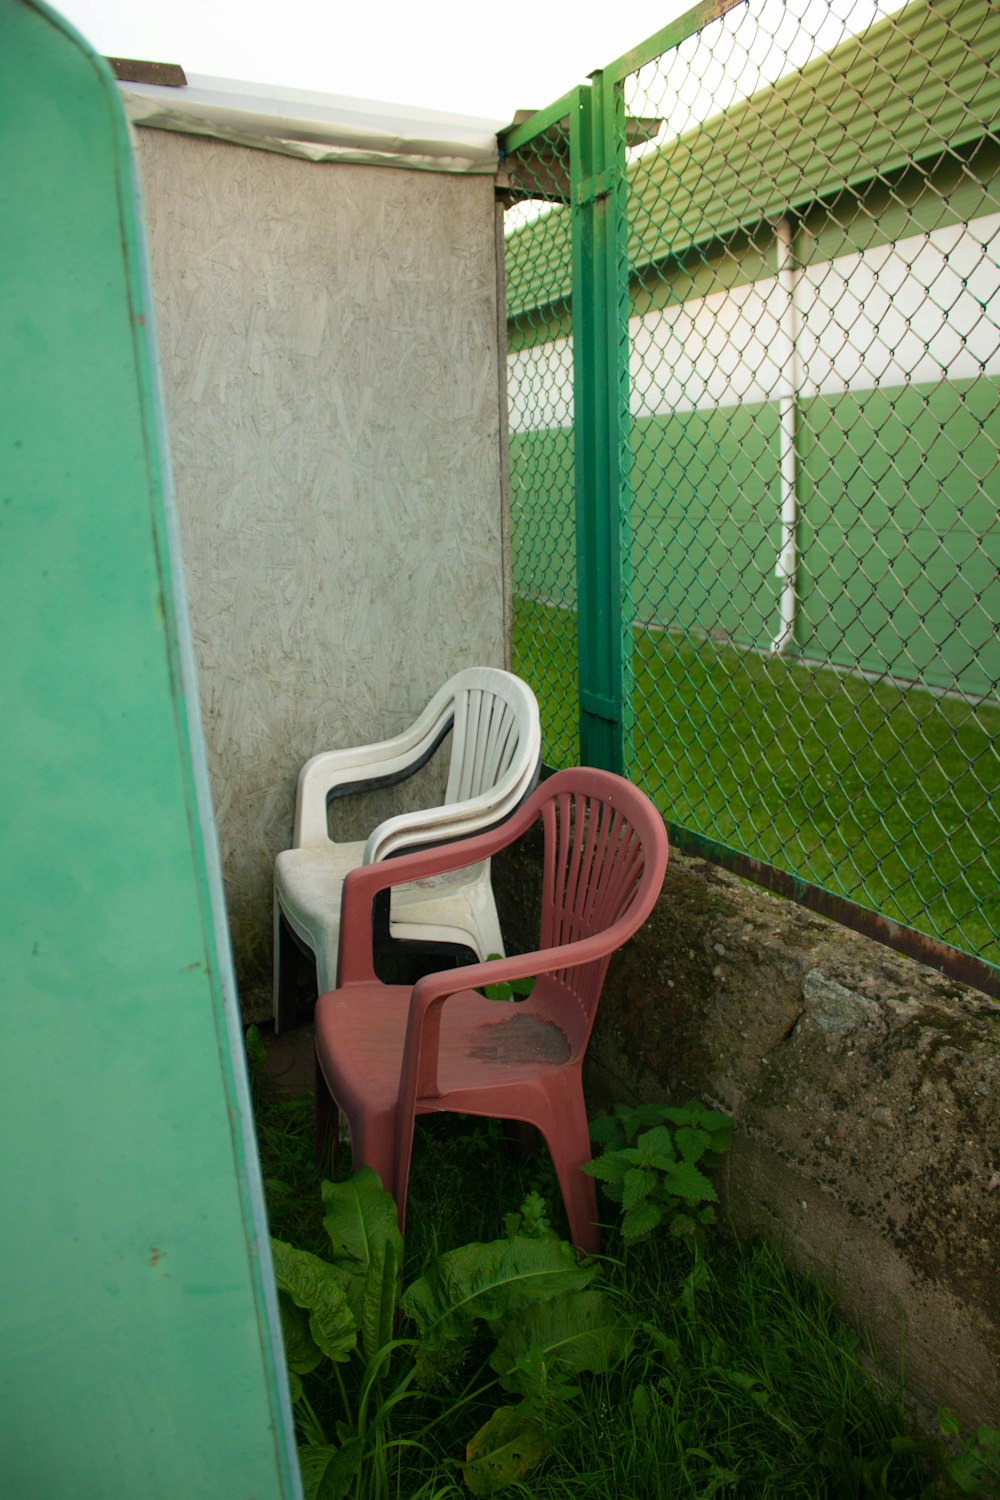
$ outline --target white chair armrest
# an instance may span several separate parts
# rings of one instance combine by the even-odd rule
[[[339,789],[374,783],[391,784],[414,774],[433,753],[450,724],[453,712],[452,700],[447,694],[439,693],[416,722],[399,736],[369,745],[319,753],[308,760],[299,772],[293,838],[293,848],[328,843],[328,806],[330,799]]]
[[[514,812],[536,784],[540,766],[538,762],[523,769],[516,768],[488,792],[461,802],[395,816],[385,820],[372,832],[365,846],[364,863],[369,864],[428,845],[464,838],[490,828]]]

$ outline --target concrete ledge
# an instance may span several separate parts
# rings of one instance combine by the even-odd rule
[[[740,1234],[767,1231],[783,1242],[793,1262],[836,1288],[844,1313],[874,1336],[887,1371],[905,1366],[909,1396],[925,1411],[946,1403],[967,1426],[1000,1421],[1000,1006],[930,970],[701,861],[672,853],[664,894],[647,926],[612,963],[588,1058],[587,1084],[590,1107],[652,1099],[682,1102],[693,1094],[735,1116],[736,1139],[722,1185],[725,1207]],[[528,947],[537,930],[530,896],[540,885],[540,846],[527,843],[495,860],[494,882],[511,948]]]

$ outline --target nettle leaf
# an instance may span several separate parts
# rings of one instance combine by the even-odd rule
[[[323,1360],[323,1351],[318,1347],[311,1334],[309,1324],[310,1316],[307,1310],[296,1305],[286,1292],[279,1290],[278,1299],[286,1362],[289,1372],[300,1374],[311,1373]]]
[[[622,1234],[626,1241],[635,1241],[650,1233],[661,1221],[665,1209],[660,1205],[646,1200],[626,1212],[622,1221]]]
[[[402,1298],[402,1308],[416,1323],[423,1338],[469,1338],[475,1320],[493,1321],[532,1302],[541,1301],[588,1285],[598,1268],[578,1264],[571,1246],[555,1238],[532,1238],[519,1235],[511,1239],[469,1244],[441,1255],[426,1274],[409,1287]]]
[[[360,1469],[363,1452],[363,1444],[360,1438],[353,1438],[339,1448],[333,1445],[302,1445],[297,1450],[304,1500],[345,1500],[354,1479]]]
[[[637,1106],[623,1108],[626,1132],[630,1140],[649,1129],[662,1124],[668,1113],[664,1105],[657,1103],[647,1103]]]
[[[327,1357],[338,1363],[347,1361],[357,1344],[356,1324],[340,1277],[334,1268],[314,1255],[295,1248],[277,1239],[272,1239],[271,1244],[275,1275],[279,1291],[287,1294],[296,1305],[309,1312],[309,1330],[314,1341]]]
[[[624,1352],[633,1331],[633,1324],[619,1317],[604,1292],[596,1289],[565,1293],[548,1302],[527,1307],[506,1326],[490,1362],[505,1388],[527,1395],[538,1394],[524,1379],[525,1368],[522,1363],[536,1348],[546,1364],[564,1372],[605,1371],[613,1366]]]
[[[692,1163],[698,1161],[712,1144],[712,1137],[710,1133],[701,1129],[681,1126],[677,1130],[675,1136],[677,1148],[684,1160]]]
[[[637,1168],[628,1170],[623,1180],[623,1192],[622,1203],[626,1210],[633,1209],[655,1189],[658,1183],[658,1176],[654,1172]]]
[[[468,1444],[463,1474],[466,1485],[475,1497],[488,1497],[498,1494],[523,1478],[544,1459],[549,1450],[549,1443],[542,1422],[526,1402],[517,1406],[499,1408]]]
[[[557,1360],[548,1360],[539,1344],[532,1344],[526,1352],[518,1356],[511,1373],[500,1382],[506,1389],[528,1397],[536,1411],[571,1400],[582,1393],[579,1386],[566,1382],[564,1370]]]
[[[677,1164],[663,1175],[663,1188],[688,1203],[693,1204],[709,1201],[717,1201],[717,1193],[708,1178],[691,1163],[685,1162]]]
[[[690,1100],[684,1106],[664,1109],[663,1118],[678,1126],[704,1129],[716,1137],[716,1149],[722,1149],[720,1138],[731,1136],[733,1125],[731,1117],[719,1111],[708,1109],[696,1100]]]
[[[662,1124],[642,1133],[637,1139],[636,1144],[639,1149],[648,1156],[664,1159],[666,1164],[672,1162],[676,1159],[676,1152],[673,1138],[669,1129]]]
[[[582,1164],[581,1170],[604,1182],[621,1182],[633,1163],[627,1159],[628,1154],[624,1151],[605,1152],[605,1153],[592,1161]]]
[[[625,1138],[624,1128],[619,1117],[615,1116],[599,1116],[589,1121],[588,1128],[591,1142],[606,1146],[613,1146],[624,1142]]]

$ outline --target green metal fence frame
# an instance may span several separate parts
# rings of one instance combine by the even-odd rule
[[[571,209],[575,512],[577,575],[577,657],[581,762],[623,773],[631,760],[633,711],[629,357],[629,288],[625,84],[631,74],[675,48],[744,0],[705,0],[544,109],[499,136],[504,160],[558,131],[568,136],[569,172],[562,199]],[[667,826],[675,846],[729,869],[774,892],[913,957],[996,998],[1000,998],[1000,968],[894,922],[847,899],[668,820]]]
[[[675,47],[744,0],[705,0],[549,106],[499,138],[505,158],[568,120],[572,244],[578,640],[581,762],[624,774],[632,742],[632,640],[630,516],[629,289],[626,152],[625,81],[633,71]]]

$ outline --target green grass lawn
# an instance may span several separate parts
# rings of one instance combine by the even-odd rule
[[[664,632],[635,632],[634,749],[628,773],[651,794],[667,819],[994,964],[1000,964],[1000,709],[844,674],[824,667],[771,658],[706,641],[680,640]],[[514,668],[532,684],[542,706],[545,762],[559,767],[576,761],[576,615],[519,599],[514,606]]]

